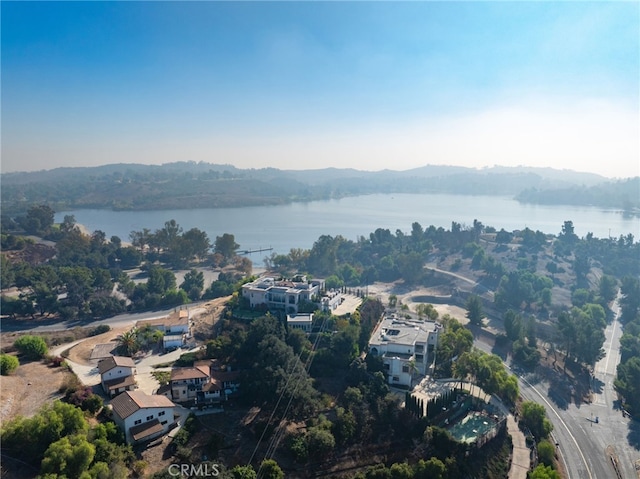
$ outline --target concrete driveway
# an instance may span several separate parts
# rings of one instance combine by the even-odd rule
[[[197,351],[197,349],[185,349],[179,348],[174,351],[164,354],[149,354],[140,359],[134,361],[136,365],[136,380],[139,389],[149,394],[153,393],[158,389],[159,385],[151,374],[154,371],[170,371],[172,367],[163,367],[159,368],[153,367],[158,365],[175,361],[184,353]],[[87,386],[95,386],[100,384],[101,380],[97,365],[97,361],[91,365],[79,364],[68,359],[64,359],[70,368],[77,376],[81,383]],[[52,353],[57,356],[87,339],[83,339],[62,345],[57,347]]]

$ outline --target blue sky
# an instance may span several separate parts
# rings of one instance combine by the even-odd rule
[[[47,169],[60,166],[90,166],[111,163],[163,163],[182,160],[232,164],[238,167],[300,169],[334,166],[371,170],[412,168],[428,164],[448,164],[481,168],[496,165],[548,166],[594,172],[610,177],[640,176],[640,7],[638,2],[316,2],[2,2],[2,172]]]

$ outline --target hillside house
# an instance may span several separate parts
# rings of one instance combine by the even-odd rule
[[[168,432],[175,424],[174,410],[175,404],[169,399],[164,396],[156,395],[149,395],[139,390],[137,391],[126,391],[114,398],[111,402],[114,422],[124,431],[127,444],[134,444],[151,440]]]
[[[299,275],[290,280],[277,280],[272,277],[263,277],[242,286],[242,296],[248,300],[251,308],[262,306],[271,311],[283,311],[287,314],[295,315],[299,313],[301,307],[310,303],[321,309],[330,311],[336,308],[340,303],[340,293],[333,291],[329,293],[324,293],[324,280],[314,280],[308,281],[304,275]]]
[[[311,333],[313,325],[313,313],[301,313],[293,315],[287,315],[287,329],[297,329],[301,330],[306,333]]]
[[[98,361],[98,370],[101,376],[101,383],[103,390],[109,397],[113,397],[125,391],[130,391],[136,389],[135,375],[135,364],[131,358],[119,356],[111,356]]]
[[[433,360],[441,327],[439,323],[428,321],[401,319],[394,314],[383,319],[378,325],[374,331],[369,342],[369,353],[382,359],[385,372],[388,376],[388,383],[393,386],[411,387],[415,375],[425,376]]]
[[[190,337],[191,323],[190,314],[188,310],[180,310],[167,317],[138,321],[136,325],[139,329],[146,327],[150,327],[158,330],[163,333],[163,346],[164,350],[180,347],[184,345]]]
[[[199,393],[203,391],[203,387],[211,381],[209,366],[200,365],[200,366],[174,368],[171,370],[170,387],[172,400],[176,402],[197,401]]]

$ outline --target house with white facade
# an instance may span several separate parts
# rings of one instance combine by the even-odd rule
[[[301,330],[306,333],[311,333],[313,325],[313,313],[300,313],[293,315],[287,315],[287,328],[292,329],[297,329]]]
[[[115,356],[111,356],[98,361],[98,370],[101,376],[101,384],[104,391],[109,397],[113,397],[125,391],[130,391],[136,389],[135,372],[135,362],[129,357]]]
[[[157,395],[149,395],[141,391],[126,391],[114,398],[111,402],[114,422],[124,431],[126,442],[132,444],[148,441],[168,432],[175,424],[174,412],[175,404],[165,396]]]
[[[190,311],[182,309],[166,317],[147,320],[138,321],[136,325],[139,329],[147,327],[159,330],[163,333],[163,349],[168,349],[180,347],[184,345],[191,336],[191,326]]]
[[[334,290],[329,293],[324,292],[324,280],[309,280],[303,275],[299,275],[291,279],[276,279],[272,277],[263,277],[242,286],[242,296],[248,300],[251,308],[262,306],[271,311],[279,310],[292,315],[298,314],[302,305],[311,303],[324,310],[330,311],[336,308],[340,303],[340,293]]]
[[[369,354],[380,357],[383,363],[385,372],[388,376],[388,383],[393,386],[411,387],[415,376],[425,376],[434,358],[435,351],[442,326],[438,323],[429,321],[402,319],[393,314],[384,318],[377,326],[373,333],[369,342]]]

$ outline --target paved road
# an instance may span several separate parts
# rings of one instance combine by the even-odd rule
[[[34,333],[43,332],[66,331],[78,326],[85,327],[89,326],[93,327],[104,324],[110,325],[113,328],[130,326],[134,326],[136,322],[141,320],[161,318],[165,317],[172,313],[177,308],[171,308],[164,310],[150,311],[138,313],[126,313],[102,320],[86,321],[44,320],[17,320],[3,319],[0,325],[0,331],[5,332],[29,332]],[[196,310],[209,301],[201,301],[188,304],[189,310]]]

